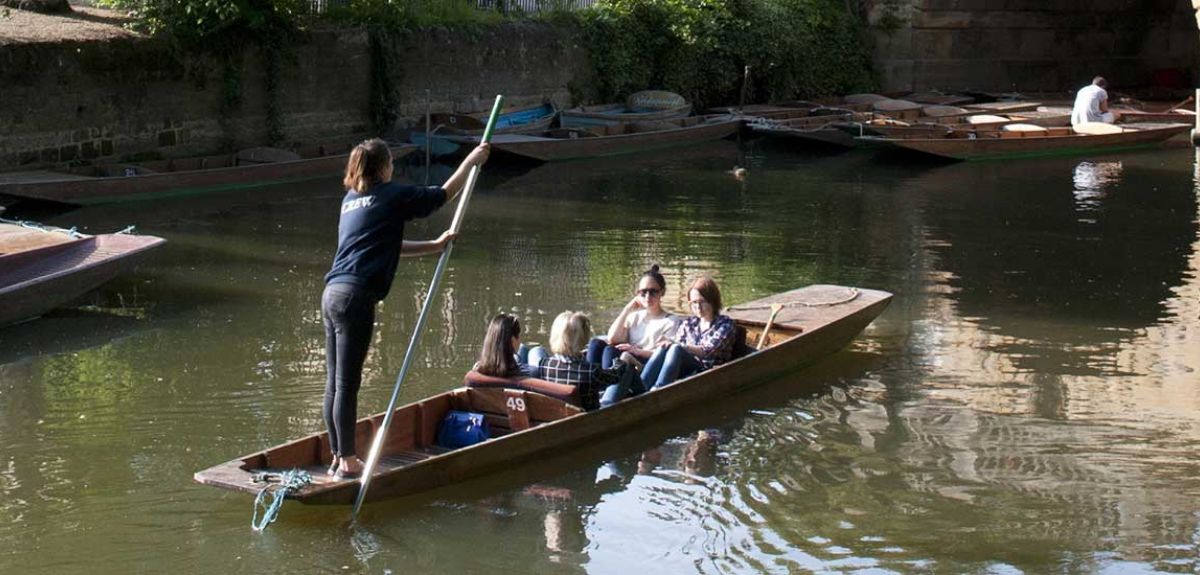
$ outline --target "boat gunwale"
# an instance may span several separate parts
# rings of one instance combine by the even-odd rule
[[[875,299],[839,317],[825,320],[810,328],[795,322],[774,322],[774,327],[792,332],[790,336],[762,350],[756,350],[744,356],[680,380],[665,388],[625,399],[610,407],[578,413],[500,436],[496,440],[526,437],[530,431],[553,433],[559,423],[579,421],[579,417],[587,415],[616,418],[634,408],[654,402],[667,403],[674,409],[706,400],[708,396],[692,392],[697,381],[727,374],[744,365],[744,360],[761,359],[769,354],[780,358],[779,353],[790,349],[808,336],[846,325],[853,318],[858,318],[878,308],[846,341],[851,341],[882,312],[894,295],[889,292],[878,290],[857,290],[871,293]],[[252,475],[253,470],[264,471],[268,468],[247,468],[254,459],[266,459],[271,452],[320,439],[321,431],[228,461],[194,473],[193,479],[200,483],[250,493],[255,491],[254,484],[235,485],[222,481],[208,481],[207,474],[233,470],[244,475]],[[496,447],[497,443],[486,441],[477,444],[456,449],[378,473],[373,477],[376,481],[401,473],[414,473],[435,465],[444,465]],[[357,479],[307,485],[297,492],[289,493],[287,497],[307,503],[326,503],[321,497],[348,489],[357,484]],[[411,409],[422,403],[451,395],[468,387],[459,387],[397,407],[395,411]],[[547,448],[547,452],[558,452],[587,439],[591,435],[584,435]],[[750,319],[736,319],[737,323],[751,327],[762,327],[766,322]],[[358,423],[384,417],[383,412],[359,419]],[[608,430],[628,427],[628,423],[608,426]],[[747,387],[761,383],[762,377],[751,380]],[[827,286],[817,284],[800,289]],[[651,409],[640,421],[654,413]],[[597,421],[596,416],[587,421]]]
[[[134,238],[144,238],[148,241],[138,243],[131,248],[96,261],[89,262],[82,265],[75,265],[68,267],[18,283],[6,285],[0,285],[0,296],[37,284],[57,279],[61,277],[106,264],[112,261],[130,257],[163,244],[166,240],[159,236],[128,236]],[[110,240],[105,236],[116,236],[120,234],[99,234],[94,236],[79,239],[79,241],[53,245],[45,247],[51,248],[67,246],[55,251],[65,251],[82,250],[85,243],[95,244],[92,252],[101,247],[101,243]],[[50,257],[58,257],[64,254],[56,254]],[[19,254],[26,254],[30,251],[26,251]]]

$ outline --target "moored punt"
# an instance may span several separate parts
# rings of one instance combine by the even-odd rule
[[[138,255],[165,242],[162,238],[121,233],[90,236],[78,235],[63,241],[47,241],[36,247],[16,246],[14,241],[0,256],[0,326],[32,318],[70,302],[107,282],[132,265]],[[5,224],[4,232],[10,228]]]
[[[1159,112],[1144,111],[1138,110],[1125,110],[1120,108],[1112,110],[1119,114],[1118,122],[1125,123],[1169,123],[1182,122],[1195,123],[1196,117],[1196,113],[1189,110],[1171,110]]]
[[[742,121],[737,117],[724,115],[686,117],[670,120],[619,123],[607,125],[596,125],[583,130],[579,128],[550,130],[539,134],[509,134],[492,136],[492,150],[541,161],[554,161],[611,156],[643,152],[691,144],[724,138],[735,134]],[[455,138],[458,142],[475,144],[479,138]]]
[[[1017,124],[1027,124],[1048,127],[1068,126],[1070,122],[1070,113],[1030,111],[1018,114],[992,115],[988,113],[955,118],[956,122],[945,122],[943,118],[913,123],[874,120],[866,122],[840,123],[836,126],[855,136],[879,136],[892,138],[905,137],[924,137],[929,138],[942,137],[955,131],[978,132],[1001,130],[1006,126]]]
[[[793,371],[845,346],[885,309],[892,295],[881,291],[817,285],[782,293],[728,309],[727,313],[746,331],[747,342],[757,342],[776,302],[783,305],[769,332],[767,347],[655,391],[621,401],[613,406],[585,413],[565,401],[520,388],[472,387],[456,389],[397,408],[366,500],[384,499],[409,495],[505,469],[534,456],[545,456],[659,416],[682,413],[692,405],[728,396]],[[360,486],[357,480],[339,480],[323,474],[331,459],[326,433],[318,433],[256,453],[250,454],[196,473],[194,479],[200,483],[254,494],[264,487],[253,479],[257,473],[307,469],[314,482],[288,494],[289,498],[316,504],[352,504]],[[438,446],[435,431],[448,409],[482,412],[491,426],[493,439],[452,451]],[[369,443],[385,414],[359,420],[355,435],[360,446]]]
[[[1040,102],[1022,101],[997,101],[994,102],[963,104],[962,107],[972,110],[995,114],[1002,114],[1024,112],[1037,110],[1042,105]]]
[[[257,148],[232,154],[155,161],[132,164],[110,164],[81,167],[65,172],[26,172],[0,173],[0,193],[19,197],[79,204],[88,204],[145,199],[167,195],[181,195],[292,182],[335,175],[344,169],[350,146],[345,147],[346,153],[329,154],[331,150],[322,146],[298,152],[291,152],[269,148]],[[417,149],[410,145],[392,145],[393,158],[399,158]]]
[[[485,128],[487,119],[475,115],[439,113],[430,115],[430,122],[433,127],[431,131],[431,151],[433,155],[438,156],[454,154],[460,150],[460,144],[447,138],[448,135],[459,136],[481,136]],[[558,114],[558,109],[552,104],[548,103],[537,106],[508,112],[499,116],[493,129],[493,134],[511,134],[534,133],[548,130]],[[423,118],[420,125],[410,131],[409,141],[424,150],[426,144],[426,131]]]
[[[76,241],[86,236],[70,230],[16,221],[0,220],[0,257],[39,248]]]
[[[792,117],[801,117],[809,114],[812,110],[824,107],[820,104],[808,101],[796,100],[762,104],[751,104],[740,106],[722,106],[706,109],[707,114],[731,114],[746,117],[763,117],[767,118]]]
[[[855,138],[859,142],[891,151],[913,152],[926,156],[952,160],[980,160],[1069,155],[1091,152],[1128,150],[1155,146],[1178,134],[1186,132],[1192,127],[1187,124],[1134,124],[1122,126],[1111,126],[1111,133],[1079,133],[1067,127],[1030,131],[953,132],[945,137],[925,138],[889,138],[870,136]]]
[[[855,146],[854,136],[837,127],[839,123],[854,122],[864,122],[870,119],[870,115],[866,113],[843,111],[835,113],[783,120],[761,119],[747,123],[747,127],[756,135],[772,138],[799,141],[797,142],[840,148],[851,148]]]
[[[976,102],[973,96],[958,94],[948,94],[937,92],[923,92],[921,93],[914,93],[903,96],[904,99],[923,104],[942,106],[960,106]]]
[[[643,91],[631,95],[625,103],[619,103],[576,107],[561,112],[560,126],[564,128],[581,127],[590,128],[594,126],[643,121],[671,120],[685,117],[691,114],[692,105],[676,93],[660,91]]]

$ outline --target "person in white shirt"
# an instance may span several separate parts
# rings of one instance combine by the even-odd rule
[[[1089,122],[1096,122],[1113,123],[1115,119],[1115,114],[1109,111],[1108,102],[1108,95],[1106,91],[1107,82],[1103,77],[1098,76],[1093,79],[1092,84],[1079,90],[1075,100],[1071,116],[1071,125],[1076,125]]]
[[[617,359],[626,354],[625,359],[635,361],[639,366],[646,361],[663,341],[672,338],[681,318],[664,310],[661,304],[665,289],[665,281],[657,265],[653,265],[640,279],[634,296],[622,310],[609,329],[607,341],[598,338],[591,341],[588,347],[588,360],[607,368]]]

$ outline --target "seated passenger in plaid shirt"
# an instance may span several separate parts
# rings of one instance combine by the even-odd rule
[[[689,304],[694,315],[685,320],[678,328],[679,339],[675,341],[664,340],[645,366],[641,375],[644,386],[654,389],[660,388],[681,379],[731,360],[736,337],[736,326],[730,317],[721,314],[721,297],[718,285],[710,277],[702,277],[694,282],[688,292]]]
[[[590,321],[585,314],[567,311],[558,315],[552,325],[549,351],[541,347],[536,347],[529,352],[529,365],[537,366],[539,378],[550,382],[577,386],[582,406],[586,411],[609,405],[623,398],[628,392],[635,373],[623,365],[616,365],[612,368],[605,369],[584,359],[584,350],[592,336]]]

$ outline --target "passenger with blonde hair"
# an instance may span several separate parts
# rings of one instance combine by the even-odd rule
[[[731,360],[737,335],[736,326],[731,318],[720,313],[722,306],[720,290],[715,281],[708,277],[701,277],[692,284],[687,293],[692,316],[683,321],[678,330],[678,339],[664,341],[646,364],[641,374],[643,385],[652,389],[657,389],[694,374]]]
[[[387,296],[402,256],[419,256],[442,252],[454,235],[448,230],[432,241],[408,241],[403,239],[405,221],[426,217],[456,196],[464,187],[470,167],[482,165],[489,156],[488,144],[477,146],[443,185],[430,187],[407,186],[392,182],[393,159],[386,141],[376,138],[359,143],[350,153],[343,180],[346,193],[340,204],[337,247],[322,296],[322,313],[326,336],[327,379],[322,410],[333,454],[329,473],[340,478],[356,478],[361,472],[364,463],[356,456],[355,429],[357,414],[357,396],[374,325],[375,305]]]
[[[623,364],[606,370],[584,358],[585,348],[592,337],[591,322],[585,314],[578,312],[564,311],[557,316],[552,324],[548,351],[542,347],[535,347],[529,353],[529,364],[536,367],[540,378],[550,382],[577,386],[582,408],[590,410],[609,405],[622,398],[627,394],[634,372]]]

